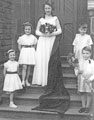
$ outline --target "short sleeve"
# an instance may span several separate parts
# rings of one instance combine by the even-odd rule
[[[4,63],[4,68],[8,68],[8,64],[6,63]]]
[[[36,29],[36,35],[41,34],[39,33],[40,31],[41,21],[43,24],[42,20],[43,22],[43,18],[40,18],[38,21]]]
[[[53,17],[57,20],[55,21],[59,21],[58,17],[56,16]]]
[[[19,37],[17,41],[17,42],[20,46],[22,43],[21,37]]]
[[[40,18],[38,21],[37,26],[38,26],[42,25],[40,24],[43,23],[44,19],[43,21],[43,18]]]

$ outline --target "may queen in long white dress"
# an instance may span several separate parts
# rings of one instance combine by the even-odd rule
[[[44,8],[45,13],[45,17],[44,18],[40,18],[37,25],[36,31],[36,35],[40,36],[39,37],[37,45],[36,54],[36,63],[33,76],[32,84],[40,85],[44,86],[47,85],[48,68],[48,64],[49,62],[50,56],[52,49],[56,36],[57,35],[61,34],[62,32],[60,24],[58,19],[57,16],[52,16],[52,13],[51,15],[53,8],[53,6],[51,4],[45,3]],[[40,27],[45,24],[49,24],[56,27],[56,30],[52,30],[54,31],[50,33],[48,31],[47,33],[45,32],[46,33],[41,32]]]

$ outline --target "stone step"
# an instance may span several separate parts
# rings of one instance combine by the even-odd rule
[[[75,95],[70,96],[70,108],[82,107],[81,106],[81,99],[79,95],[79,94]]]
[[[77,76],[76,78],[75,74],[67,73],[63,73],[63,78],[64,84],[77,84]]]
[[[67,60],[67,56],[61,56],[61,59],[62,63],[68,63]]]
[[[65,73],[69,73],[74,74],[74,69],[71,67],[70,67],[68,63],[63,64],[65,63],[63,63],[61,64],[62,68],[62,72]]]
[[[77,78],[74,73],[63,73],[62,71],[62,74],[63,78],[62,78],[65,84],[77,84]],[[30,84],[32,84],[32,75],[30,75],[29,80]],[[21,75],[20,76],[21,78]]]
[[[0,118],[0,120],[40,120],[42,119],[38,119],[26,118]],[[46,118],[45,120],[47,120]],[[3,117],[4,117],[4,116],[3,115]]]
[[[18,105],[25,105],[29,106],[34,105],[38,105],[39,103],[39,97],[43,94],[36,94],[30,93],[32,94],[24,94],[16,95],[14,99],[15,103]],[[81,105],[81,100],[79,94],[75,95],[77,94],[73,95],[71,95],[70,98],[70,107],[80,107]],[[7,104],[8,106],[9,102],[9,96],[4,94],[2,97],[3,99],[3,104]]]
[[[63,75],[64,79],[65,77],[72,78],[76,78],[75,74],[68,73],[64,73]]]
[[[78,112],[79,108],[69,108],[67,112],[66,111],[64,115],[62,115],[62,117],[56,112],[39,111],[35,110],[30,110],[36,106],[19,106],[19,107],[15,109],[16,108],[9,108],[9,107],[5,105],[1,105],[3,106],[0,106],[0,117],[5,118],[12,118],[9,120],[16,118],[14,119],[26,120],[30,120],[28,119],[34,120],[38,120],[36,119],[41,120],[89,120],[91,119],[91,115],[90,113],[86,114],[88,113],[80,113]]]
[[[26,87],[26,92],[24,93],[31,94],[33,93],[34,94],[41,94],[42,93],[43,94],[45,90],[45,87],[32,85],[30,87]],[[77,84],[70,84],[66,83],[68,84],[65,83],[65,88],[67,88],[69,93],[72,94],[77,94]]]
[[[35,107],[36,107],[36,105],[32,106],[34,105],[30,106],[21,106],[21,105],[16,108],[11,108],[6,105],[2,105],[1,107],[0,105],[0,117],[10,118],[14,118],[19,119],[19,118],[23,120],[23,119],[27,120],[28,119],[35,120],[39,119],[37,120],[49,120],[53,119],[57,120],[55,118],[59,117],[57,113],[55,112],[50,112],[42,111],[30,110]]]
[[[17,105],[27,105],[25,106],[38,105],[39,103],[39,97],[43,94],[35,94],[31,93],[33,94],[16,94],[14,100]],[[3,99],[3,104],[7,104],[8,106],[9,102],[9,95],[4,94],[2,97]]]
[[[84,113],[79,113],[78,110],[79,112],[79,108],[71,108],[65,113],[64,118],[64,120],[91,120],[93,118],[93,114],[89,113],[88,114]]]
[[[45,87],[40,86],[36,85],[31,85],[30,87],[26,87],[26,92],[24,92],[28,94],[28,93],[32,94],[30,93],[36,94],[40,94],[44,93]]]
[[[62,71],[62,74],[63,78],[62,78],[65,84],[77,84],[77,78],[74,73],[63,73]],[[30,75],[29,83],[30,82],[32,84],[32,75]],[[21,78],[21,75],[20,76]],[[34,85],[32,85],[32,86],[33,86]]]
[[[69,95],[76,95],[78,93],[77,88],[77,84],[65,84],[65,88],[67,88],[69,93],[71,94]]]

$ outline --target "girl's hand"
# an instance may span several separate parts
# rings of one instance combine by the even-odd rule
[[[45,37],[49,37],[53,36],[52,33],[48,33],[44,34]]]
[[[83,70],[81,69],[80,68],[78,63],[78,74],[83,74]]]

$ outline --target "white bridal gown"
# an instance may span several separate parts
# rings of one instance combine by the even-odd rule
[[[32,84],[41,85],[43,86],[47,85],[48,68],[48,64],[50,57],[51,52],[53,45],[56,36],[48,37],[46,37],[40,36],[37,44],[36,57],[36,65],[35,65],[33,77]],[[56,26],[58,19],[56,16],[52,17],[51,19],[47,20],[44,18],[40,18],[39,23],[40,21],[40,25],[41,24],[49,23]]]

